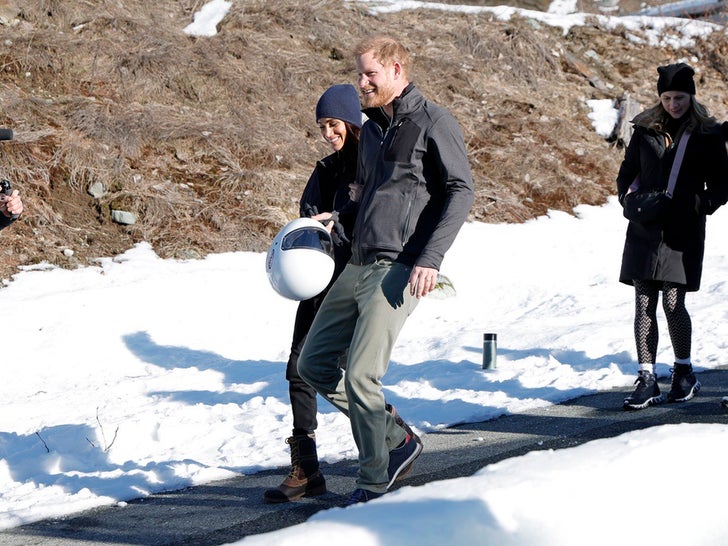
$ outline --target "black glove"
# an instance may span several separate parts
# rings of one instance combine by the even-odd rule
[[[346,244],[351,244],[350,240],[347,237],[343,225],[338,221],[334,221],[333,230],[337,235],[340,240]]]
[[[331,222],[333,223],[332,230],[337,236],[339,240],[346,244],[351,244],[345,233],[344,227],[339,220],[339,215],[337,211],[333,211],[330,218],[320,221],[326,226]]]
[[[698,215],[709,215],[713,213],[717,208],[712,202],[711,196],[707,191],[703,191],[695,196],[695,210]]]
[[[709,194],[706,193],[701,196],[701,203],[700,208],[701,214],[712,215],[718,207],[714,205],[711,198]]]
[[[317,215],[318,211],[316,206],[306,203],[302,205],[302,210],[303,214],[307,217],[311,217]]]
[[[333,222],[332,232],[335,232],[339,239],[346,244],[350,244],[350,241],[347,237],[343,226],[338,219],[338,214],[335,210],[330,218],[320,221],[325,227],[328,223]],[[302,205],[303,212],[308,218],[319,214],[316,205],[307,204]]]

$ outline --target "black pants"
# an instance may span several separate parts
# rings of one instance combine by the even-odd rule
[[[314,318],[319,309],[327,291],[309,300],[300,301],[295,320],[292,344],[286,371],[286,378],[289,383],[289,395],[293,417],[293,435],[312,434],[317,427],[317,406],[316,391],[303,380],[298,373],[297,365],[300,354]],[[339,365],[344,369],[346,364],[346,352],[339,357]]]
[[[298,359],[311,325],[325,294],[323,294],[307,300],[301,301],[298,307],[295,320],[292,344],[286,371],[286,378],[289,383],[289,394],[293,417],[293,435],[313,433],[317,427],[317,408],[316,391],[301,379],[298,373],[297,366]]]

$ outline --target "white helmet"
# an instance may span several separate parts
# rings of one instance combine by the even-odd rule
[[[289,223],[277,234],[267,253],[266,262],[266,271],[271,285],[277,293],[286,298],[299,301],[311,298],[322,292],[330,282],[334,271],[333,244],[330,234],[320,222],[309,218],[299,218]]]

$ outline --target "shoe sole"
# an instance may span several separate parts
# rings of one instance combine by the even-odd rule
[[[630,404],[625,400],[623,405],[623,409],[628,410],[635,410],[644,409],[652,405],[656,405],[665,401],[665,397],[662,393],[658,396],[647,399],[643,404]]]
[[[278,488],[266,490],[264,493],[263,500],[265,504],[280,504],[299,500],[304,497],[310,497],[323,495],[327,493],[327,487],[323,476],[313,485],[309,484],[307,487],[294,493],[292,491],[289,496]]]
[[[388,490],[395,482],[405,478],[407,474],[411,471],[414,462],[417,457],[421,454],[423,447],[419,441],[415,441],[415,449],[408,459],[406,459],[393,475],[386,487]]]
[[[697,380],[695,384],[686,396],[681,398],[677,398],[673,399],[668,396],[668,402],[672,403],[677,402],[681,402],[688,401],[694,397],[699,391],[701,387],[701,383]]]
[[[299,494],[295,494],[290,496],[287,496],[278,490],[274,490],[269,493],[264,494],[264,503],[269,504],[280,504],[299,500],[305,497],[310,497],[323,495],[327,493],[326,485],[305,491]],[[276,494],[275,491],[276,491],[280,494]]]
[[[367,503],[381,497],[385,493],[377,493],[366,490],[365,494],[368,498],[361,498],[361,495],[357,495],[356,492],[350,496],[346,503],[344,507],[352,506],[358,504]]]

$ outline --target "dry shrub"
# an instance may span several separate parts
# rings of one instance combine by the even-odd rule
[[[474,176],[477,197],[470,218],[488,222],[521,222],[552,209],[569,211],[579,203],[601,204],[613,191],[613,182],[623,151],[595,133],[588,117],[587,98],[619,99],[627,92],[646,103],[654,99],[655,66],[690,56],[699,71],[700,96],[720,118],[726,116],[724,85],[728,74],[728,48],[725,35],[715,34],[686,51],[634,43],[623,29],[601,29],[597,21],[568,31],[516,17],[503,22],[488,14],[477,15],[416,9],[372,18],[360,4],[338,0],[241,0],[233,3],[216,36],[196,39],[181,32],[205,2],[201,0],[93,0],[24,0],[17,25],[2,28],[5,44],[0,53],[3,81],[0,87],[0,125],[14,128],[17,140],[0,144],[1,172],[21,189],[27,209],[21,221],[1,234],[7,251],[0,253],[0,276],[6,277],[19,265],[45,261],[68,267],[122,252],[138,241],[149,241],[161,257],[196,258],[211,252],[265,249],[277,231],[298,213],[297,201],[316,160],[328,153],[314,125],[313,111],[318,95],[332,83],[356,82],[352,46],[371,30],[397,35],[410,47],[415,59],[414,81],[427,96],[450,109],[461,123]],[[111,209],[124,209],[137,215],[137,223],[126,227],[111,222]],[[87,194],[90,184],[101,184],[108,193],[98,199]]]

